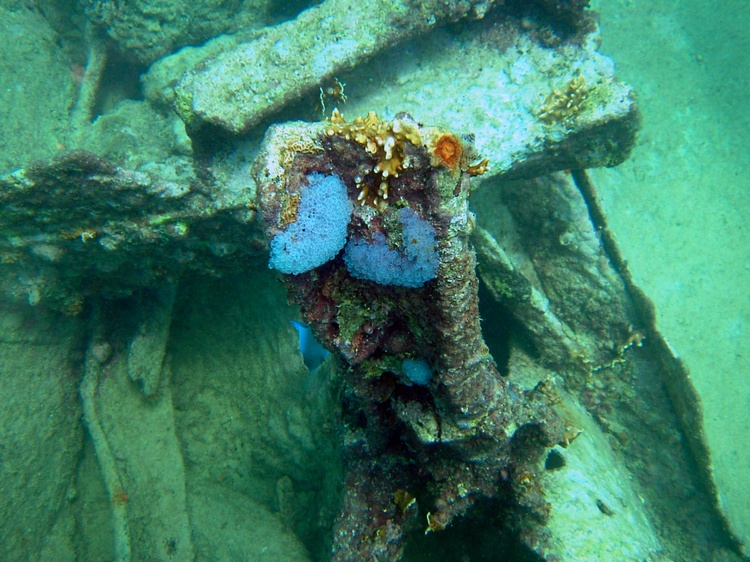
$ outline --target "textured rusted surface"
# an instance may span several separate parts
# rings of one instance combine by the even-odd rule
[[[544,521],[547,507],[532,471],[544,447],[562,439],[562,426],[548,407],[546,385],[526,393],[501,377],[481,335],[474,253],[468,238],[474,223],[468,208],[470,177],[466,171],[478,156],[465,144],[463,161],[454,168],[431,156],[430,141],[417,145],[404,141],[407,166],[390,183],[387,205],[374,208],[366,204],[355,204],[348,236],[371,239],[386,231],[396,209],[407,207],[429,220],[436,232],[439,261],[436,277],[417,288],[382,285],[353,277],[341,255],[318,267],[297,275],[283,275],[289,294],[322,343],[336,352],[345,365],[344,409],[347,475],[344,502],[334,537],[334,560],[398,559],[402,550],[404,534],[411,524],[426,526],[427,531],[440,531],[482,498],[500,497]],[[354,178],[363,165],[371,167],[377,162],[359,143],[331,133],[330,126],[295,123],[270,128],[255,168],[264,223],[271,238],[283,226],[281,207],[295,194],[310,173],[317,172],[340,177],[347,186],[350,199],[356,201],[360,191]],[[434,373],[427,385],[410,385],[403,376],[401,362],[412,357],[424,360]],[[406,492],[414,497],[424,519],[414,524],[414,512],[395,501]],[[439,139],[445,132],[418,126],[420,139]],[[294,151],[302,139],[320,150]]]

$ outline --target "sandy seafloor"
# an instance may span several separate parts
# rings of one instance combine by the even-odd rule
[[[714,473],[730,516],[747,536],[750,531],[750,399],[750,225],[750,2],[728,0],[716,2],[673,0],[642,2],[634,0],[593,1],[593,7],[601,12],[602,51],[615,59],[619,77],[635,86],[643,117],[643,125],[633,157],[615,169],[594,171],[593,176],[603,196],[610,221],[637,282],[656,304],[659,325],[677,353],[685,360],[704,405],[706,435],[712,450]]]

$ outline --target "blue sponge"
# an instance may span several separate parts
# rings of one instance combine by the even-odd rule
[[[308,185],[301,188],[301,198],[295,222],[288,225],[285,230],[277,232],[270,242],[270,256],[269,267],[287,274],[298,274],[308,271],[325,263],[334,258],[346,243],[347,227],[351,217],[352,205],[348,197],[346,186],[337,175],[325,176],[318,173],[307,175]]]
[[[402,363],[403,377],[404,382],[420,386],[424,386],[428,385],[433,375],[433,373],[427,362],[423,359],[404,359]]]
[[[395,285],[413,288],[420,287],[427,281],[435,277],[438,266],[438,254],[436,250],[436,231],[428,222],[422,219],[409,207],[399,210],[399,217],[402,224],[402,252],[389,247],[383,234],[379,232],[374,233],[372,243],[361,239],[350,239],[345,248],[344,260],[351,275],[357,278],[369,280],[384,285]]]

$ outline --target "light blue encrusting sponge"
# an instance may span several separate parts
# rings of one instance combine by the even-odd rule
[[[350,239],[345,248],[344,260],[351,275],[357,278],[369,280],[384,285],[395,285],[413,288],[420,287],[427,281],[435,277],[438,266],[438,254],[436,250],[436,231],[428,222],[422,219],[409,207],[399,210],[399,216],[402,226],[402,238],[401,251],[391,248],[387,243],[385,236],[381,232],[374,233],[372,243],[361,239]]]
[[[402,378],[406,383],[421,386],[427,386],[432,379],[433,373],[428,363],[423,359],[404,359],[402,363],[403,376]]]
[[[278,231],[270,241],[270,256],[269,267],[286,274],[298,274],[308,271],[325,263],[334,258],[346,243],[347,227],[351,217],[352,205],[348,197],[346,186],[338,176],[334,175],[327,176],[317,173],[307,175],[308,185],[301,188],[299,205],[295,222],[288,225],[285,230]]]

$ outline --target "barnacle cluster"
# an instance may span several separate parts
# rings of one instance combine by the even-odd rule
[[[294,136],[288,139],[286,146],[285,144],[280,151],[280,160],[281,164],[286,170],[292,163],[296,154],[300,153],[312,155],[322,152],[323,148],[312,139],[304,138],[298,136]]]
[[[283,202],[280,211],[279,223],[281,228],[284,228],[291,223],[295,222],[297,217],[299,206],[301,202],[301,196],[298,194],[292,194]]]
[[[402,515],[406,515],[410,510],[416,507],[416,499],[411,493],[407,491],[402,489],[398,489],[394,494],[393,500],[396,505],[399,509]]]
[[[357,199],[361,205],[368,204],[380,210],[386,206],[389,194],[390,179],[398,176],[405,166],[405,157],[404,147],[407,142],[415,146],[421,145],[421,138],[418,129],[409,120],[397,118],[392,121],[381,120],[373,111],[364,117],[359,117],[348,124],[339,110],[334,109],[326,129],[326,136],[341,136],[362,146],[366,152],[378,160],[372,168],[366,167],[354,178],[359,192]]]
[[[539,119],[549,124],[551,123],[564,121],[577,115],[581,110],[584,103],[588,97],[588,92],[584,76],[580,75],[569,80],[565,87],[562,91],[555,89],[548,95],[543,106],[538,114]]]
[[[470,176],[476,176],[483,175],[489,168],[489,159],[485,158],[478,163],[474,165],[469,166],[466,171]]]
[[[335,105],[346,103],[347,97],[344,90],[346,83],[340,81],[338,78],[334,77],[330,83],[320,86],[319,104],[321,112],[325,115],[326,111],[326,100]]]

